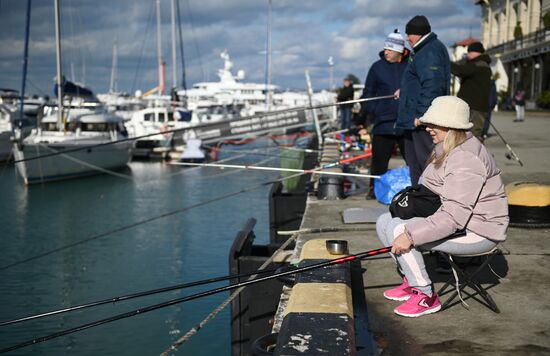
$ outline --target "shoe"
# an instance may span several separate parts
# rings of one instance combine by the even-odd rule
[[[433,296],[429,297],[417,289],[411,287],[411,294],[408,300],[393,310],[398,315],[406,317],[417,317],[437,312],[441,309],[441,305],[438,298],[437,294],[433,291]]]
[[[376,200],[376,197],[373,189],[371,189],[367,195],[366,198],[368,200]]]
[[[412,290],[412,288],[410,287],[406,278],[404,278],[403,283],[399,286],[389,290],[383,292],[384,297],[391,300],[400,301],[404,301],[408,300],[411,294]]]

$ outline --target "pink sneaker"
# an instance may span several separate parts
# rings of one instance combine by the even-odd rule
[[[418,290],[412,287],[410,297],[406,302],[394,309],[394,312],[399,315],[407,317],[417,317],[428,314],[435,313],[441,309],[441,305],[437,295],[434,291],[432,297],[429,297]]]
[[[409,299],[411,292],[412,288],[410,287],[406,278],[403,278],[403,283],[399,286],[389,290],[383,292],[384,297],[391,300],[400,301],[405,301]]]

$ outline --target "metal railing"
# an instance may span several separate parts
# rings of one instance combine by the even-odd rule
[[[519,50],[526,49],[545,43],[550,43],[550,29],[542,29],[535,32],[532,32],[520,38],[505,42],[496,46],[490,47],[486,50],[489,55],[501,54],[504,55]]]

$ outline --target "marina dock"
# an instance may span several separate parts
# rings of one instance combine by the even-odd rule
[[[501,310],[499,315],[471,298],[465,300],[469,306],[469,311],[459,303],[435,314],[418,318],[404,318],[394,314],[393,309],[400,303],[386,300],[382,294],[384,290],[399,285],[401,281],[395,270],[395,264],[387,254],[361,262],[362,271],[361,290],[348,282],[329,284],[312,283],[298,280],[294,287],[282,294],[288,301],[280,304],[277,316],[283,321],[273,329],[280,334],[275,354],[348,354],[368,355],[372,354],[397,355],[430,354],[446,355],[467,354],[509,355],[532,355],[550,353],[547,286],[550,280],[549,249],[550,228],[530,229],[509,227],[507,241],[499,246],[502,254],[494,258],[490,267],[503,278],[498,278],[490,272],[483,274],[481,280]],[[493,122],[524,163],[524,167],[505,157],[507,149],[496,134],[487,139],[486,144],[493,154],[502,173],[505,184],[520,181],[535,181],[546,184],[550,183],[550,124],[547,114],[528,114],[525,122],[515,123],[511,112],[493,114]],[[334,232],[298,234],[294,258],[303,258],[309,254],[314,254],[313,259],[336,257],[321,253],[325,238],[347,240],[352,254],[382,247],[376,235],[375,224],[343,224],[342,213],[345,209],[356,207],[385,208],[381,203],[365,199],[365,193],[340,200],[320,200],[310,193],[300,229],[313,232],[331,228]],[[451,275],[434,273],[435,255],[425,258],[436,291]],[[317,313],[308,326],[299,317],[309,313]],[[392,159],[390,167],[398,167],[405,163],[400,159]],[[366,302],[367,319],[355,305],[360,306]],[[337,272],[324,270],[327,279]],[[350,270],[338,273],[350,275]]]

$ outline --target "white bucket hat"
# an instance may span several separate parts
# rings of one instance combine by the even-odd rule
[[[474,124],[469,121],[470,113],[470,109],[468,104],[460,98],[453,96],[441,96],[434,99],[423,117],[420,118],[420,121],[425,124],[431,124],[443,127],[457,129],[466,130],[472,128]]]

